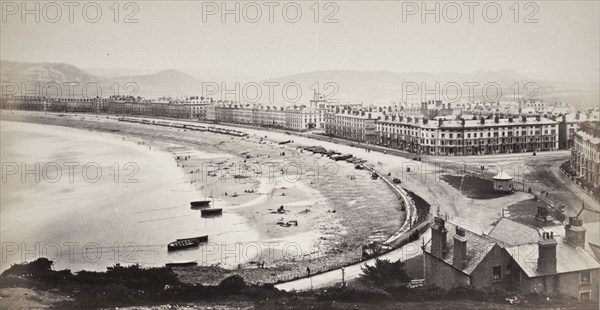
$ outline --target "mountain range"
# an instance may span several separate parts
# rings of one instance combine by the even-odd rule
[[[415,95],[403,97],[410,102],[420,102],[422,93],[436,93],[444,99],[452,99],[460,95],[461,101],[469,101],[469,83],[480,83],[472,89],[474,100],[483,100],[483,87],[488,84],[487,92],[490,98],[495,98],[498,86],[502,92],[502,100],[514,99],[516,84],[520,89],[520,95],[529,96],[551,102],[561,101],[570,103],[579,108],[598,106],[599,88],[598,83],[572,83],[561,81],[552,81],[527,78],[513,70],[505,69],[496,71],[477,71],[470,73],[445,72],[436,74],[421,72],[406,72],[337,70],[317,71],[279,77],[256,81],[240,81],[236,93],[240,94],[239,100],[243,102],[256,101],[273,104],[307,104],[317,89],[324,95],[342,102],[358,102],[380,104],[387,104],[400,101],[404,94],[416,91]],[[224,86],[229,90],[236,89],[233,81],[220,81],[207,77],[199,78],[177,70],[168,70],[147,74],[117,76],[95,75],[74,65],[63,63],[27,63],[7,61],[0,61],[0,81],[4,83],[14,83],[18,85],[38,83],[41,90],[48,84],[48,92],[52,92],[50,83],[61,85],[62,93],[70,91],[64,83],[79,83],[73,89],[77,98],[88,82],[87,93],[97,94],[96,85],[102,90],[102,96],[117,94],[147,97],[172,96],[187,96],[202,95],[203,83],[220,88]],[[212,97],[216,99],[236,99],[232,92],[227,94],[218,89]],[[268,85],[272,85],[274,98],[270,99]],[[525,83],[533,83],[528,89],[524,89]],[[256,84],[260,87],[260,95],[256,91]],[[457,93],[457,85],[462,88]],[[297,87],[301,89],[300,97]],[[430,96],[425,99],[434,99]]]

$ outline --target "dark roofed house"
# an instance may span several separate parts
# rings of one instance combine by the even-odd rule
[[[586,250],[585,231],[579,218],[570,218],[563,238],[551,232],[540,232],[535,228],[502,218],[486,236],[472,232],[437,217],[431,229],[431,239],[424,246],[424,263],[425,285],[434,285],[447,289],[460,286],[469,286],[517,291],[522,293],[535,292],[547,294],[559,292],[580,299],[598,300],[599,296],[600,264],[594,255]]]

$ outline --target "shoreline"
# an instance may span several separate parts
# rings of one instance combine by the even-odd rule
[[[302,256],[281,257],[265,260],[267,268],[258,269],[252,264],[241,264],[240,268],[257,271],[272,278],[272,273],[303,271],[308,264],[314,268],[350,260],[361,256],[361,246],[372,240],[383,240],[392,235],[404,220],[397,197],[382,181],[372,181],[368,173],[354,170],[352,164],[340,163],[302,152],[293,145],[280,146],[274,141],[254,135],[244,138],[215,134],[153,127],[151,131],[145,130],[147,125],[126,124],[94,115],[70,115],[46,114],[16,111],[12,112],[2,111],[2,119],[48,124],[105,132],[121,135],[127,140],[171,153],[176,158],[190,157],[186,160],[178,160],[178,166],[185,171],[186,180],[207,196],[214,196],[215,206],[224,208],[224,212],[232,212],[243,217],[246,223],[259,232],[261,240],[298,243],[302,249]],[[204,173],[197,172],[209,164],[221,163],[221,167],[239,166],[244,162],[255,166],[261,166],[263,179],[250,178],[236,179],[232,169],[221,169],[222,181],[214,182]],[[201,266],[181,269],[180,277],[191,282],[203,282],[201,270],[212,267]],[[268,163],[267,168],[288,164],[285,175],[275,169],[267,170],[263,163]],[[284,227],[275,224],[280,221],[298,221],[298,226]],[[275,211],[279,205],[284,205],[285,213],[281,215]],[[333,167],[337,167],[336,174],[320,168]],[[265,276],[258,276],[257,282],[264,280]],[[304,168],[294,172],[293,166]],[[201,158],[209,153],[209,159]],[[356,177],[350,181],[349,175]]]

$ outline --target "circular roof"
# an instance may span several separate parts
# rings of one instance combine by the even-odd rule
[[[511,180],[514,178],[508,174],[504,172],[501,172],[492,178],[495,180]]]

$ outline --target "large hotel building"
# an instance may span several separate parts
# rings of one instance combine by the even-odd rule
[[[120,115],[175,118],[279,128],[299,131],[318,130],[329,136],[369,144],[374,144],[422,155],[467,155],[543,151],[566,149],[572,146],[584,150],[583,134],[575,134],[584,121],[598,121],[600,111],[596,110],[585,113],[569,113],[560,118],[549,112],[549,116],[522,114],[510,117],[499,117],[497,113],[482,113],[478,115],[457,115],[451,105],[436,101],[425,102],[420,105],[377,107],[364,107],[360,104],[340,104],[331,102],[316,93],[309,105],[287,106],[242,104],[230,102],[215,102],[211,99],[196,96],[183,99],[161,98],[156,100],[128,97],[119,97],[84,99],[54,99],[26,96],[2,97],[0,103],[1,108],[66,112],[106,113]]]
[[[558,122],[540,117],[515,117],[501,118],[497,116],[491,119],[482,118],[474,120],[446,120],[442,119],[431,120],[398,116],[386,117],[376,122],[376,142],[380,145],[424,155],[469,155],[554,150],[558,149],[559,144],[558,137]]]
[[[571,156],[570,160],[571,166],[577,175],[595,187],[600,186],[600,125],[596,124],[597,128],[588,128],[575,133],[573,139],[573,147],[571,150]]]

